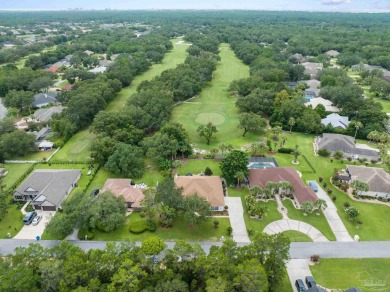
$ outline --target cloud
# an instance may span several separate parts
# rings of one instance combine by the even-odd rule
[[[352,0],[322,0],[322,4],[325,5],[334,5],[347,4],[352,2]]]

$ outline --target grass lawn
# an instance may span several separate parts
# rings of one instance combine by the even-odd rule
[[[42,161],[46,159],[47,159],[53,154],[54,150],[49,150],[51,151],[40,151],[27,153],[27,154],[21,157],[12,158],[11,160],[23,160]]]
[[[289,238],[291,242],[312,242],[312,240],[310,237],[303,233],[297,231],[291,230],[281,233],[284,235]]]
[[[220,165],[220,161],[211,159],[190,159],[185,161],[183,165],[178,169],[178,173],[181,175],[185,175],[188,173],[197,174],[201,173],[205,171],[206,167],[209,167],[212,171],[214,176],[215,175],[221,175],[221,171],[219,165]]]
[[[8,172],[8,174],[4,177],[3,181],[6,189],[12,186],[19,178],[23,176],[23,174],[33,165],[31,164],[25,164],[20,163],[16,164],[2,164],[1,167],[5,168]]]
[[[95,134],[90,133],[88,129],[80,131],[73,136],[53,157],[50,161],[86,161],[90,160],[90,154],[89,147],[92,141],[95,137]]]
[[[147,231],[141,234],[134,234],[129,232],[128,225],[131,220],[136,220],[141,218],[138,212],[134,212],[126,218],[126,221],[121,228],[109,233],[105,233],[100,231],[95,232],[94,240],[110,240],[137,241],[142,240],[150,236],[155,235],[166,241],[176,240],[199,241],[218,241],[223,236],[227,237],[227,227],[230,226],[229,218],[221,218],[217,219],[220,223],[218,228],[214,228],[213,224],[214,218],[213,218],[204,224],[198,227],[190,227],[183,217],[180,216],[176,218],[172,227],[170,228],[162,228],[158,226],[155,232],[151,232]]]
[[[375,102],[376,101],[382,104],[383,108],[383,111],[387,113],[390,113],[390,100],[386,100],[381,98],[375,98]]]
[[[318,284],[330,289],[340,289],[344,290],[353,287],[359,288],[363,291],[370,291],[374,292],[389,291],[390,283],[390,259],[321,259],[319,264],[310,267],[313,276]]]
[[[188,47],[187,45],[178,45],[174,43],[178,41],[173,39],[173,48],[170,52],[166,53],[162,62],[158,64],[154,64],[151,68],[142,74],[135,77],[130,86],[123,88],[116,98],[107,106],[106,111],[118,111],[122,109],[131,95],[135,93],[138,86],[142,81],[154,79],[153,78],[160,75],[163,71],[174,68],[178,65],[184,62],[185,58],[188,56],[186,51]]]
[[[7,238],[7,233],[10,232],[12,237],[16,235],[23,226],[24,224],[22,220],[23,219],[23,215],[20,210],[17,210],[15,204],[11,204],[6,215],[0,222],[0,238],[2,239]]]
[[[213,78],[209,86],[203,89],[199,97],[191,101],[177,106],[173,112],[173,121],[181,123],[187,130],[195,147],[202,149],[209,149],[223,143],[232,145],[238,147],[254,141],[258,136],[248,133],[243,139],[242,135],[243,131],[239,127],[238,110],[235,105],[236,99],[228,95],[228,88],[231,82],[238,79],[249,77],[249,67],[243,64],[235,55],[228,44],[221,44],[219,56],[222,58],[213,74]],[[212,140],[210,145],[207,145],[204,138],[200,138],[197,132],[197,128],[202,124],[206,124],[210,122],[217,126],[218,131]]]
[[[314,212],[305,216],[303,214],[301,210],[296,209],[293,205],[291,200],[285,199],[287,200],[283,200],[283,204],[288,210],[288,216],[290,219],[302,221],[312,225],[325,235],[324,236],[331,240],[335,241],[336,239],[328,223],[328,222],[323,214],[318,215]]]
[[[248,190],[245,188],[240,189],[234,188],[228,188],[229,197],[240,197],[243,205],[244,213],[244,218],[247,229],[253,230],[253,234],[257,232],[262,232],[265,227],[270,223],[274,221],[282,219],[282,215],[277,211],[277,205],[276,201],[270,201],[262,203],[267,206],[269,210],[266,217],[261,220],[249,218],[251,217],[248,215],[247,208],[245,202],[245,197],[248,193]]]

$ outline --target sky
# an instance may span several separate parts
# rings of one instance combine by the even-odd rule
[[[59,10],[80,8],[87,9],[140,9],[237,9],[260,10],[284,10],[307,11],[329,11],[352,12],[390,12],[390,0],[190,0],[95,0],[68,0],[64,1],[42,0],[0,0],[0,10]]]

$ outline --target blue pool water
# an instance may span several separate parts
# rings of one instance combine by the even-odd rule
[[[250,168],[254,169],[265,168],[275,167],[276,166],[270,163],[255,163],[251,165]]]
[[[314,99],[314,96],[308,95],[305,96],[306,101],[310,101],[313,97]]]

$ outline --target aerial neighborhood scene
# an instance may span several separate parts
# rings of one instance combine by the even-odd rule
[[[371,1],[354,0],[238,1],[145,1],[139,2],[86,0],[58,3],[46,0],[32,1],[6,1],[0,7],[0,291],[65,291],[226,292],[355,291],[390,292],[390,4],[387,0]]]

